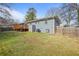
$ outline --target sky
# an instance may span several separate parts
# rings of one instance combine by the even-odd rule
[[[25,20],[23,19],[22,19],[26,14],[29,8],[33,8],[32,7],[36,9],[37,13],[36,16],[37,14],[37,18],[43,18],[45,15],[48,9],[52,8],[56,8],[61,6],[63,4],[59,3],[13,3],[9,5],[11,6],[10,7],[15,11],[13,11],[14,15],[16,15],[15,19],[16,17],[20,19],[17,21],[23,22]]]

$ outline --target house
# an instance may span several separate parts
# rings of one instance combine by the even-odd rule
[[[45,33],[54,34],[55,32],[56,26],[59,26],[60,24],[60,19],[59,21],[58,17],[50,17],[48,18],[44,18],[36,20],[29,21],[27,22],[28,28],[30,32],[41,32]]]

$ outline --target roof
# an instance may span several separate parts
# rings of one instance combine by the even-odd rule
[[[35,20],[29,21],[26,23],[30,23],[42,21],[51,20],[55,19],[55,17],[47,17],[49,18],[44,18]]]

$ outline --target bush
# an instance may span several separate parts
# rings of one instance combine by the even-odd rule
[[[37,29],[37,32],[41,32],[41,30],[39,29]]]

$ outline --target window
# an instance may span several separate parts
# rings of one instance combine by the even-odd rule
[[[45,24],[47,24],[47,21],[45,21]]]
[[[39,20],[38,23],[39,25]]]
[[[31,25],[31,23],[28,24]]]
[[[34,23],[37,24],[37,22]]]
[[[46,29],[46,32],[49,33],[51,31],[48,29]]]

